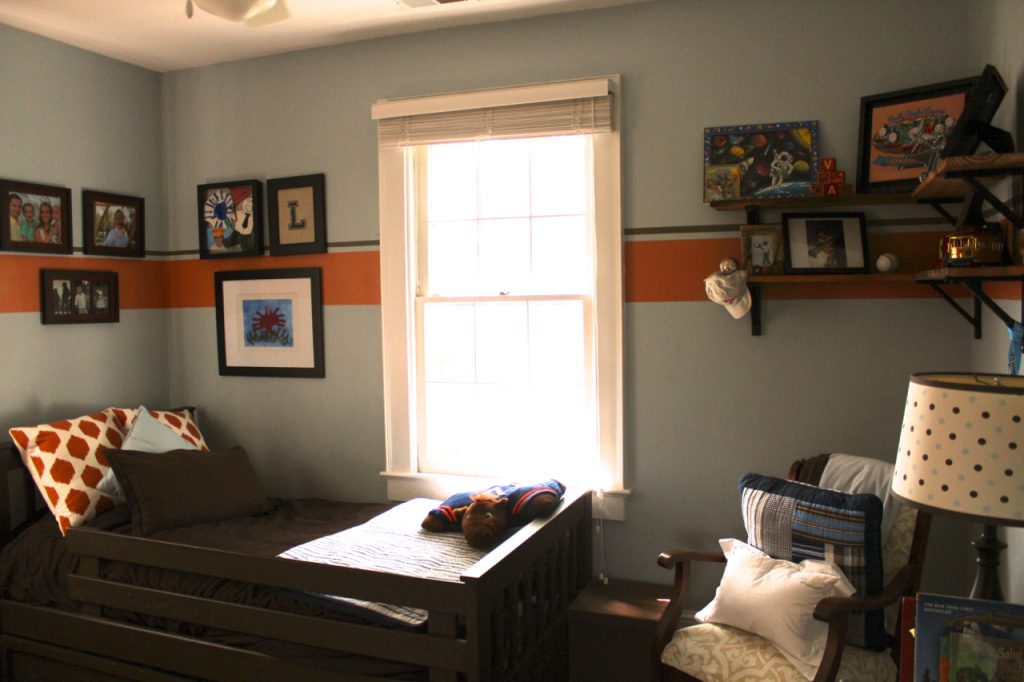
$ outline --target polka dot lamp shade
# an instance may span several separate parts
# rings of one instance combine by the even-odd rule
[[[1024,525],[1024,377],[1007,375],[950,374],[916,374],[911,377],[892,486],[893,493],[911,504],[940,513],[968,516],[990,525]]]

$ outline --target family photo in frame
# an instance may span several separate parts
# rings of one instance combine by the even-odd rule
[[[109,271],[43,269],[40,273],[40,307],[42,324],[108,323],[119,322],[119,305],[118,272]]]
[[[11,251],[46,253],[72,253],[71,224],[71,198],[70,189],[21,181],[0,179],[0,192],[8,213],[8,226],[0,231],[0,248]]]
[[[82,190],[83,208],[83,251],[88,254],[136,257],[145,257],[145,236],[144,198],[90,190]]]

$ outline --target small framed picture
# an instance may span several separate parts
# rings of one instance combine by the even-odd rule
[[[71,220],[71,198],[70,189],[12,180],[0,180],[0,193],[7,208],[9,219],[9,228],[0,229],[0,248],[11,251],[50,253],[72,253]]]
[[[857,193],[910,192],[919,184],[921,178],[941,157],[947,142],[965,109],[967,95],[977,79],[968,78],[863,97],[861,103],[856,189]]]
[[[789,274],[860,274],[869,272],[869,260],[864,213],[802,213],[782,214],[785,246],[785,272]]]
[[[215,280],[219,373],[223,375],[324,378],[323,322],[320,268],[281,269],[215,272]]]
[[[257,180],[242,180],[199,185],[197,189],[197,199],[200,258],[222,258],[256,256],[262,255],[263,235],[261,182]]]
[[[118,272],[109,271],[42,269],[40,280],[40,307],[42,324],[106,323],[119,322],[119,305]]]
[[[144,198],[107,193],[90,190],[82,190],[83,210],[83,247],[85,253],[117,256],[144,257],[145,241]]]
[[[748,198],[811,196],[818,165],[818,136],[819,126],[817,121],[799,121],[774,123],[711,127],[704,129],[704,199],[705,203]]]
[[[302,176],[267,180],[270,241],[270,252],[271,256],[317,253],[326,252],[325,174],[314,174]]]
[[[785,246],[782,225],[758,225],[741,225],[741,252],[743,264],[749,273],[757,275],[767,275],[782,274],[784,270],[784,260]]]

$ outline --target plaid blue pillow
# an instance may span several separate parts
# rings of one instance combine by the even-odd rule
[[[883,586],[881,540],[882,501],[874,494],[848,494],[764,475],[749,473],[740,478],[739,485],[744,523],[748,536],[747,543],[760,549],[774,558],[798,562],[807,559],[830,561],[839,566],[861,596],[879,591]],[[884,612],[878,610],[850,614],[847,643],[879,651],[885,650]]]

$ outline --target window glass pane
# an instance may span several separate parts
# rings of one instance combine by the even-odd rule
[[[479,142],[479,214],[481,218],[493,218],[522,217],[530,215],[530,140],[502,140]]]
[[[428,220],[432,222],[439,221],[475,219],[477,215],[477,142],[436,145],[429,146],[427,156]]]
[[[559,215],[582,214],[587,213],[588,175],[586,163],[586,137],[581,134],[547,138],[537,138],[532,141],[531,180],[532,215]]]
[[[583,386],[585,377],[583,324],[584,318],[582,301],[532,301],[529,307],[530,382],[537,385]]]
[[[533,289],[539,292],[562,293],[590,293],[593,289],[593,279],[591,275],[586,218],[580,215],[551,218],[533,218],[531,234]]]
[[[467,464],[478,458],[478,444],[479,440],[476,428],[477,387],[472,384],[455,384],[429,383],[425,386],[424,439],[425,456],[420,463],[423,470],[439,472],[461,472]]]
[[[486,295],[495,295],[501,293],[522,293],[528,290],[530,277],[530,219],[507,219],[505,220],[481,220],[478,229],[480,270],[479,275],[480,284],[479,293]]]
[[[527,303],[522,302],[477,303],[477,382],[492,384],[526,384],[529,376],[529,331],[527,315]]]
[[[424,378],[428,382],[448,382],[471,383],[475,380],[475,312],[473,303],[424,303],[423,308],[423,343]]]
[[[473,221],[430,223],[428,229],[427,252],[427,284],[423,293],[427,295],[454,295],[471,293],[477,290],[478,259],[477,250],[477,223]]]

